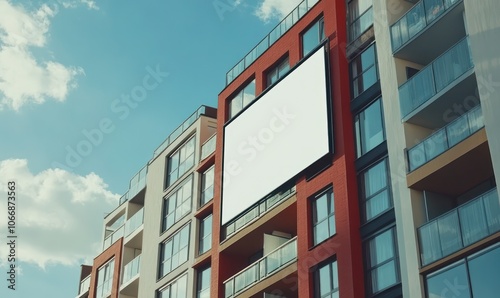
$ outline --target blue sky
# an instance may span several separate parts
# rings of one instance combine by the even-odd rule
[[[127,190],[129,180],[149,159],[169,133],[202,104],[216,106],[218,93],[224,88],[225,73],[270,31],[299,0],[196,0],[174,1],[146,0],[141,1],[93,0],[16,1],[0,0],[0,202],[0,242],[5,243],[7,182],[13,180],[17,183],[18,278],[16,292],[7,290],[6,273],[1,273],[0,297],[35,297],[44,292],[44,297],[75,297],[77,293],[80,263],[88,263],[98,254],[101,241],[103,216],[116,207],[118,198]],[[6,272],[7,246],[0,246],[0,272]]]

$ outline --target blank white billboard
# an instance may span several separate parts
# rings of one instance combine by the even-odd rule
[[[224,127],[223,183],[222,190],[222,224],[224,225],[329,152],[330,136],[328,114],[326,73],[325,60],[326,56],[324,47],[323,46],[276,85]]]

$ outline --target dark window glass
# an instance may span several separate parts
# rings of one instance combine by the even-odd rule
[[[469,263],[470,278],[473,296],[476,297],[497,297],[500,292],[500,246],[494,249],[471,259]],[[461,289],[466,289],[465,284]]]
[[[323,19],[320,19],[305,32],[302,36],[302,45],[303,51],[302,55],[303,57],[307,55],[309,53],[325,39],[324,27],[324,23]]]
[[[363,217],[364,221],[369,221],[392,207],[392,201],[391,192],[389,187],[390,183],[389,179],[388,170],[387,159],[384,159],[371,167],[360,174],[361,180],[361,197],[363,212]]]
[[[313,215],[313,225],[314,245],[320,243],[330,237],[334,235],[336,231],[335,219],[334,204],[334,197],[333,190],[331,189],[321,195],[315,198],[312,203]]]
[[[268,72],[267,77],[267,86],[270,86],[276,82],[287,73],[290,69],[289,61],[288,57],[278,64],[278,65]]]
[[[253,80],[240,91],[235,97],[230,100],[229,105],[229,118],[232,118],[246,106],[250,103],[255,99],[255,80]]]
[[[197,285],[197,298],[210,298],[210,288],[211,268],[209,267],[198,272]]]
[[[353,98],[355,98],[377,82],[378,80],[377,61],[375,44],[368,48],[354,59],[350,64],[351,70],[352,81],[353,91]]]
[[[399,266],[395,241],[395,229],[391,228],[367,241],[366,247],[367,267],[369,286],[371,293],[376,293],[398,283],[400,279],[399,276]]]
[[[446,268],[427,278],[427,293],[428,297],[460,297],[467,298],[471,297],[470,295],[469,284],[467,279],[467,275],[466,266],[462,260],[459,264],[456,264]]]
[[[194,136],[184,144],[174,153],[168,157],[167,164],[167,178],[166,187],[170,186],[180,178],[184,174],[190,169],[194,166],[195,154],[195,138]]]
[[[188,281],[187,274],[186,274],[181,277],[172,283],[157,291],[157,298],[187,298],[187,285]]]
[[[365,154],[380,144],[385,140],[385,133],[382,109],[381,98],[379,98],[364,110],[355,116],[355,124],[356,138],[357,156],[359,157]]]
[[[316,279],[316,288],[315,297],[320,298],[338,298],[339,296],[338,271],[337,264],[336,260],[323,266],[319,268],[316,272],[315,281]]]
[[[189,177],[183,184],[178,187],[178,189],[164,199],[163,210],[162,232],[167,230],[191,211],[192,199],[192,177]]]
[[[214,166],[211,167],[211,168],[206,171],[202,174],[202,188],[200,200],[200,206],[202,206],[208,202],[213,198],[214,190]]]
[[[181,265],[188,260],[189,237],[190,225],[186,225],[186,226],[164,242],[160,244],[160,259],[159,278],[164,276]]]
[[[212,234],[212,214],[210,214],[210,215],[206,217],[200,222],[199,247],[199,254],[203,254],[211,248]]]

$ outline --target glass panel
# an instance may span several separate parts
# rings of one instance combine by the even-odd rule
[[[436,93],[434,85],[434,80],[433,71],[432,67],[427,67],[421,70],[403,85],[399,89],[401,104],[401,112],[403,117],[407,116],[411,112],[432,97]]]
[[[500,285],[499,281],[500,271],[500,248],[498,247],[469,261],[469,268],[470,280],[474,297],[496,297],[500,291]]]
[[[442,257],[441,245],[440,244],[438,225],[437,220],[427,224],[423,226],[419,229],[419,234],[421,257],[422,265],[426,265]]]
[[[409,161],[410,171],[414,170],[425,163],[426,163],[425,150],[424,143],[420,143],[408,151],[408,157]]]
[[[460,232],[460,227],[457,214],[456,212],[452,212],[448,214],[439,218],[438,223],[440,239],[441,247],[443,255],[444,256],[448,255],[458,250],[463,247],[462,244]]]
[[[444,12],[444,8],[442,0],[424,0],[424,3],[426,10],[427,23],[431,22]]]
[[[304,33],[302,37],[303,57],[305,56],[315,48],[319,43],[320,42],[319,37],[319,22],[316,22],[313,26]]]
[[[397,282],[397,273],[395,261],[391,261],[377,268],[372,271],[372,288],[373,292],[377,292],[390,286]]]
[[[459,209],[460,220],[462,229],[464,245],[467,246],[485,237],[489,234],[487,225],[486,220],[482,199],[478,199],[468,203],[460,208]]]
[[[468,113],[469,124],[471,133],[473,133],[477,131],[484,126],[483,118],[482,113],[481,106],[477,106],[472,110]]]
[[[408,32],[409,38],[413,37],[415,35],[419,32],[426,26],[424,9],[423,4],[423,2],[420,2],[414,6],[406,16],[408,27]]]
[[[427,278],[427,297],[451,297],[453,296],[463,298],[470,298],[470,292],[466,269],[465,264],[463,263],[454,267]]]
[[[486,216],[487,221],[490,235],[500,230],[500,201],[498,195],[497,189],[493,189],[495,190],[491,191],[483,196],[484,200]]]
[[[369,220],[389,209],[391,207],[389,194],[388,190],[384,190],[386,191],[381,192],[375,196],[369,199],[366,203],[366,220]]]
[[[469,132],[468,119],[467,117],[460,117],[453,122],[449,124],[446,128],[448,139],[449,146],[451,147],[465,139],[465,138],[469,136]]]
[[[444,130],[440,130],[435,133],[429,137],[429,138],[424,141],[424,145],[426,154],[426,157],[427,161],[428,161],[439,155],[448,149],[447,142],[446,131]]]

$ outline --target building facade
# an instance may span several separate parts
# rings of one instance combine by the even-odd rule
[[[500,80],[500,55],[496,49],[500,38],[500,22],[493,13],[500,10],[500,2],[491,0],[382,0],[304,0],[226,74],[226,84],[218,97],[218,109],[202,108],[193,114],[155,151],[153,159],[134,177],[119,207],[104,219],[103,252],[94,259],[93,267],[83,266],[78,297],[269,297],[430,297],[495,297],[500,291],[500,204],[496,174],[500,169],[499,98]]]

